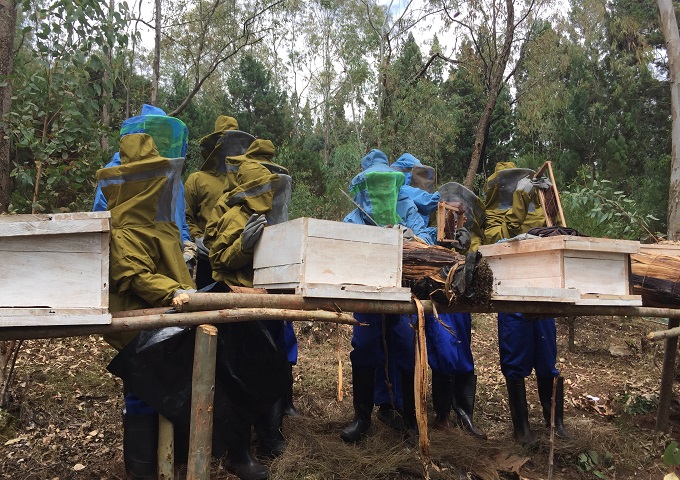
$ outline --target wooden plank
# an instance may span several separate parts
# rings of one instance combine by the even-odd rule
[[[586,258],[564,257],[564,271],[565,287],[577,289],[583,294],[594,293],[616,295],[626,295],[630,294],[627,280],[628,276],[628,264],[621,259],[617,260],[611,260]]]
[[[77,214],[31,215],[16,215],[0,216],[0,237],[48,235],[75,233],[101,232],[110,230],[110,212],[81,212]]]
[[[106,309],[108,312],[109,304],[109,265],[110,257],[109,259],[110,249],[110,233],[103,233],[100,237],[101,245],[101,258],[100,264],[101,268],[100,287],[100,301],[101,307]]]
[[[483,245],[479,247],[479,251],[485,256],[515,255],[525,253],[534,253],[549,250],[572,250],[603,251],[623,253],[638,253],[640,246],[639,242],[626,240],[594,238],[586,237],[564,236],[555,236],[542,238],[498,243],[490,245]]]
[[[589,294],[584,294],[576,301],[576,305],[587,305],[610,306],[642,306],[642,297],[638,295],[621,295]]]
[[[531,253],[517,254],[509,256],[484,256],[494,274],[495,281],[500,279],[505,280],[517,279],[521,280],[534,278],[561,279],[563,275],[561,261],[561,252],[556,250]],[[557,288],[561,288],[561,281],[558,280],[558,283],[552,282],[545,287]]]
[[[0,237],[0,252],[39,252],[40,254],[44,252],[79,253],[95,253],[99,256],[102,252],[102,238],[105,238],[108,246],[108,237],[97,233],[64,233],[63,234],[32,236],[29,241],[24,236],[8,237]]]
[[[32,252],[2,252],[0,254],[0,286],[0,306],[36,306],[57,308],[62,307],[98,307],[103,302],[101,285],[102,273],[98,267],[101,263],[101,255],[94,253],[71,253],[43,252],[38,255]]]
[[[327,238],[309,237],[307,240],[304,279],[304,283],[339,284],[348,284],[401,287],[401,277],[399,273],[399,261],[400,249],[396,246],[379,245]]]
[[[4,327],[25,326],[34,326],[39,327],[65,325],[104,325],[111,324],[111,314],[87,315],[76,315],[72,314],[60,315],[62,314],[31,316],[32,315],[18,316],[4,316],[2,310],[0,310],[0,328]]]
[[[308,218],[307,229],[307,235],[310,237],[346,240],[354,242],[397,246],[403,234],[397,229],[355,224]]]
[[[299,263],[294,264],[264,267],[259,268],[254,271],[253,282],[253,286],[257,288],[271,288],[271,286],[282,284],[285,285],[293,285],[291,288],[300,283],[303,273],[303,264]]]
[[[254,249],[253,266],[255,270],[268,267],[292,264],[300,264],[303,262],[304,254],[305,223],[303,218],[296,220],[266,227],[263,232],[262,236]]]
[[[105,308],[28,308],[16,308],[0,307],[0,316],[6,317],[19,316],[43,316],[66,315],[97,315],[108,314],[108,310]]]
[[[560,288],[548,288],[528,286],[514,286],[498,285],[493,288],[495,294],[492,299],[511,297],[531,300],[536,297],[546,298],[550,298],[555,302],[574,303],[581,298],[581,294],[577,290]]]
[[[575,300],[565,298],[549,296],[542,296],[502,295],[492,294],[491,300],[495,302],[501,301],[502,302],[529,302],[552,303],[571,304],[575,304]]]
[[[355,285],[340,285],[332,284],[328,285],[320,284],[301,284],[296,289],[296,293],[304,297],[323,298],[383,300],[386,301],[397,301],[410,302],[411,298],[411,293],[410,289],[401,287],[375,287]]]

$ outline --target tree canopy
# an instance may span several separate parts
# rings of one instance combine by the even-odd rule
[[[162,4],[157,105],[182,119],[190,129],[190,146],[186,174],[200,167],[197,140],[212,132],[215,117],[223,113],[237,118],[242,129],[275,142],[279,161],[291,169],[294,180],[293,213],[338,220],[353,207],[340,191],[358,171],[360,158],[370,148],[381,148],[392,161],[407,151],[438,170],[439,181],[462,181],[471,170],[478,187],[501,160],[532,168],[552,160],[571,226],[586,229],[585,233],[643,239],[666,230],[671,146],[671,120],[668,63],[656,3],[630,0],[570,0],[565,11],[554,10],[548,1],[477,0],[466,4],[435,1],[390,8],[375,0],[318,0],[312,2],[169,0]],[[142,11],[153,11],[153,4],[90,1],[26,0],[14,2],[16,18],[0,25],[14,25],[10,71],[0,73],[0,88],[12,92],[8,110],[2,110],[6,155],[8,203],[1,208],[16,213],[84,210],[91,206],[96,174],[116,150],[120,123],[151,100],[154,47],[141,43],[140,24],[155,25],[155,18],[143,18]]]

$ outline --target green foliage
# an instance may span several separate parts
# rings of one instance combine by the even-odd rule
[[[676,466],[680,465],[680,449],[677,441],[673,440],[666,447],[663,454],[663,461],[665,465],[672,466]]]
[[[658,395],[650,393],[646,394],[640,394],[632,392],[626,392],[617,399],[621,403],[624,412],[630,415],[648,414],[657,410],[659,402]]]
[[[292,131],[292,124],[287,105],[287,95],[283,92],[273,83],[271,71],[267,70],[263,64],[251,55],[245,55],[241,60],[237,69],[232,72],[227,81],[230,98],[234,109],[232,116],[236,117],[242,130],[249,132],[258,137],[272,140],[277,145],[282,145],[285,140],[289,138]]]
[[[613,471],[613,459],[611,453],[607,452],[601,457],[596,450],[588,450],[587,452],[583,452],[578,456],[577,463],[578,469],[582,472],[592,474],[595,478],[606,479],[606,475],[607,471]]]
[[[566,219],[569,226],[587,235],[597,237],[630,239],[644,241],[656,240],[663,235],[653,231],[650,223],[658,220],[653,214],[645,212],[640,205],[621,190],[617,190],[614,184],[608,180],[598,180],[593,178],[588,170],[584,168],[579,173],[579,181],[575,182],[566,189],[561,191],[561,196]]]
[[[94,172],[108,156],[108,152],[101,152],[100,140],[110,133],[101,126],[100,109],[104,94],[112,92],[115,73],[104,59],[116,45],[125,45],[127,38],[121,32],[127,7],[123,2],[117,12],[104,12],[99,1],[73,2],[62,0],[45,5],[36,5],[25,20],[23,30],[33,32],[33,37],[20,53],[24,62],[15,65],[13,84],[12,110],[9,116],[10,137],[15,149],[15,156],[11,173],[14,185],[9,209],[16,212],[29,212],[33,209],[40,212],[83,210],[89,208],[94,188]],[[36,180],[38,181],[36,202],[33,198]],[[111,100],[110,107],[115,108],[121,106]],[[108,70],[109,76],[102,75],[103,70]]]

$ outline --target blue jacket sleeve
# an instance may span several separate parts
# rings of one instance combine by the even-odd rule
[[[414,234],[429,244],[436,244],[437,232],[435,227],[428,227],[414,202],[406,195],[401,190],[397,206],[397,212],[402,219],[401,224],[413,230]]]
[[[97,185],[93,207],[92,211],[106,211],[107,209],[108,203],[99,185]],[[115,152],[113,156],[111,161],[107,164],[106,164],[104,168],[108,168],[121,165],[121,162],[119,152]]]
[[[97,184],[92,212],[101,211],[106,211],[108,203],[102,192],[100,187]]]
[[[180,181],[180,186],[178,194],[176,209],[175,215],[176,223],[180,232],[181,242],[190,241],[190,235],[188,225],[186,219],[186,206],[184,192],[184,186]]]
[[[407,185],[403,185],[401,189],[405,195],[409,197],[413,201],[421,215],[427,216],[436,209],[440,199],[440,194],[438,191],[432,194],[424,190]]]

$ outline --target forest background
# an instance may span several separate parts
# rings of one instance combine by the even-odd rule
[[[406,151],[437,170],[439,183],[466,179],[476,192],[499,161],[515,161],[519,167],[537,168],[551,160],[570,226],[590,235],[650,241],[666,231],[671,152],[671,115],[668,61],[655,0],[568,0],[557,5],[551,0],[384,1],[370,0],[156,0],[147,4],[88,0],[7,0],[0,9],[0,42],[0,68],[1,126],[4,134],[0,140],[0,210],[13,213],[85,211],[92,207],[96,170],[104,166],[117,149],[119,127],[125,118],[139,114],[142,103],[153,103],[186,122],[191,136],[184,177],[201,166],[198,141],[213,130],[214,119],[222,113],[237,118],[242,130],[273,141],[277,148],[276,161],[289,169],[295,182],[290,215],[340,220],[353,206],[342,192],[359,169],[359,159],[371,148],[381,148],[393,162]],[[157,34],[154,48],[143,42],[140,31],[145,25]]]

